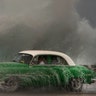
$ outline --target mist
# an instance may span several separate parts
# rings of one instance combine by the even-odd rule
[[[93,27],[88,19],[82,16],[80,16],[80,10],[79,13],[76,6],[80,4],[81,0],[0,0],[0,61],[8,61],[12,59],[15,54],[19,51],[23,50],[36,49],[61,51],[67,54],[78,64],[95,64],[96,62],[95,56],[96,58],[95,51],[96,46],[95,42],[96,36],[96,31],[95,26]]]

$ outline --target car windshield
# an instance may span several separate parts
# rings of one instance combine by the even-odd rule
[[[31,64],[30,63],[32,59],[32,55],[20,53],[18,54],[17,54],[13,60],[13,62],[23,63],[27,64]]]

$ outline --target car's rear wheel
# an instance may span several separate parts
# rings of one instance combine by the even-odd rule
[[[15,90],[19,89],[19,81],[20,81],[19,77],[15,76],[13,76],[8,78],[7,78],[1,86],[2,86],[2,91],[10,92],[17,91]]]

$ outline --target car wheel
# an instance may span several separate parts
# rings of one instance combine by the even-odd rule
[[[19,77],[15,76],[14,76],[7,78],[2,85],[2,91],[7,92],[11,92],[16,91],[19,87],[19,81],[20,81]]]
[[[69,86],[71,91],[74,92],[81,92],[82,90],[83,84],[83,80],[79,78],[74,78],[70,80],[70,85]]]

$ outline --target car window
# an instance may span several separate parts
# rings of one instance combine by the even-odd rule
[[[24,54],[21,53],[17,54],[13,60],[13,62],[23,63],[27,64],[31,64],[30,63],[32,59],[32,56],[28,54]]]
[[[39,55],[34,57],[32,62],[35,64],[41,64],[42,65],[47,64],[51,64],[54,65],[52,64],[59,65],[68,65],[66,61],[66,60],[59,56],[53,55]]]
[[[52,61],[51,64],[64,65],[68,65],[66,61],[66,60],[59,56],[52,55],[51,58]]]
[[[33,59],[31,64],[43,64],[41,65],[46,64],[45,56],[41,55],[37,56],[36,55]]]

